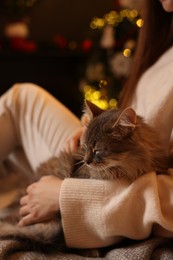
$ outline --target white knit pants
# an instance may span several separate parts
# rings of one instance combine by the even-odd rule
[[[54,155],[57,155],[64,147],[67,139],[80,125],[79,119],[57,100],[46,91],[42,89],[42,88],[31,83],[22,83],[13,85],[0,99],[0,160],[9,157],[16,166],[27,172],[34,171],[39,165],[42,162]]]

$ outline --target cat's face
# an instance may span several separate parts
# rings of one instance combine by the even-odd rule
[[[135,127],[134,123],[135,118],[133,112],[129,110],[122,114],[118,110],[114,109],[112,110],[108,110],[103,113],[94,117],[90,122],[87,128],[84,138],[84,148],[85,150],[84,161],[87,166],[97,171],[102,171],[106,174],[110,174],[112,168],[118,167],[127,159],[129,149],[133,149],[133,143],[130,137],[132,134]],[[134,117],[133,118],[133,124],[130,117],[130,116]]]

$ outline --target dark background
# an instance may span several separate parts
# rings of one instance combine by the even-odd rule
[[[115,1],[111,0],[72,0],[68,1],[60,0],[41,0],[35,1],[32,7],[23,9],[15,6],[16,1],[8,0],[1,0],[0,5],[0,36],[3,42],[4,38],[4,25],[8,22],[14,19],[17,20],[26,19],[30,30],[29,39],[30,39],[40,44],[41,48],[34,52],[23,52],[11,50],[10,48],[1,48],[0,55],[0,94],[2,94],[13,84],[17,82],[32,82],[40,85],[46,89],[54,95],[74,112],[75,114],[80,115],[83,98],[78,86],[83,67],[87,59],[88,53],[84,52],[80,50],[76,51],[70,51],[66,49],[55,49],[51,46],[54,35],[63,35],[64,38],[75,42],[79,45],[85,39],[92,36],[93,32],[90,28],[91,19],[95,16],[101,17],[106,13],[115,8]]]

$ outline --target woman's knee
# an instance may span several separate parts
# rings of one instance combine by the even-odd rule
[[[20,96],[21,94],[24,95],[34,95],[39,93],[40,92],[44,92],[43,88],[33,83],[15,83],[10,89],[10,91],[14,93],[15,96]]]

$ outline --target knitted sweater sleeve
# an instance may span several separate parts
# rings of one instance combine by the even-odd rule
[[[148,173],[140,177],[134,182],[130,184],[122,180],[114,181],[87,180],[75,179],[65,179],[61,188],[60,201],[60,206],[62,217],[63,228],[67,245],[70,247],[83,248],[104,247],[115,243],[126,237],[139,240],[147,238],[152,232],[156,235],[168,237],[173,237],[173,170],[169,170],[169,175],[157,175],[153,172]]]

